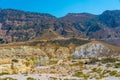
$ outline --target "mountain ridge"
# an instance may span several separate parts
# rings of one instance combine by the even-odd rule
[[[60,18],[56,18],[55,16],[49,14],[30,12],[26,12],[18,10],[8,9],[0,9],[0,25],[1,23],[0,30],[0,38],[1,38],[0,42],[2,43],[19,42],[26,41],[34,39],[40,39],[41,37],[46,37],[53,36],[48,34],[46,35],[44,36],[44,34],[46,34],[46,30],[50,30],[49,29],[55,34],[57,34],[57,35],[52,38],[53,39],[57,39],[57,37],[62,36],[60,37],[67,38],[78,38],[80,39],[85,38],[90,39],[101,40],[112,44],[119,45],[120,47],[120,31],[119,33],[120,27],[120,20],[119,18],[120,14],[120,10],[108,10],[99,15],[96,15],[88,13],[70,13]],[[56,36],[58,35],[60,36]]]

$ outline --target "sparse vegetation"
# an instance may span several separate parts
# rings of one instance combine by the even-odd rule
[[[71,39],[65,40],[60,40],[48,41],[48,43],[49,43],[61,46],[65,46],[66,47],[71,43],[76,44],[74,45],[78,46],[82,45],[91,41],[87,40],[83,40],[72,38]]]
[[[107,62],[106,67],[108,67],[108,68],[113,66],[113,64],[108,63]]]
[[[119,72],[114,76],[119,77],[120,77],[120,72]]]
[[[84,66],[84,63],[82,62],[77,62],[69,65],[72,66],[80,66],[80,67]]]
[[[5,72],[2,72],[1,74],[0,72],[0,76],[5,75],[10,73]]]
[[[93,68],[92,71],[97,73],[101,73],[102,69],[100,68]]]
[[[49,65],[57,64],[58,61],[52,60],[50,60],[49,63]]]
[[[80,71],[76,73],[75,76],[80,77],[84,77],[84,73],[81,71]]]
[[[117,61],[117,60],[118,59],[114,58],[108,57],[110,58],[104,58],[100,61],[104,64],[107,63],[113,63]]]
[[[99,61],[97,58],[91,58],[89,62],[85,63],[88,64],[94,64]]]
[[[120,68],[120,63],[115,63],[114,67],[115,65],[115,68]]]
[[[112,76],[115,76],[117,73],[117,71],[115,70],[113,72],[112,70],[109,74]]]
[[[29,77],[28,76],[27,80],[36,80],[36,79]]]
[[[51,80],[59,80],[57,78],[51,77],[50,76]]]
[[[0,79],[1,80],[18,80],[16,79],[12,79],[14,78],[6,77],[8,78],[4,78]]]

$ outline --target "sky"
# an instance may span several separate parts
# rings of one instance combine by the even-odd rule
[[[100,14],[104,11],[107,10],[120,10],[120,0],[0,0],[0,8],[7,9],[7,8],[14,9],[22,10],[26,11],[35,12],[44,13],[48,13],[57,17],[61,17],[64,16],[69,13],[85,13]]]

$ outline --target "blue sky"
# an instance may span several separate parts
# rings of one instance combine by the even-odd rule
[[[84,12],[96,14],[101,14],[103,11],[108,10],[120,10],[120,0],[0,0],[0,8],[9,8],[22,10],[27,11],[36,12],[45,13],[49,13],[57,17],[61,17],[66,15],[68,13],[80,13]]]

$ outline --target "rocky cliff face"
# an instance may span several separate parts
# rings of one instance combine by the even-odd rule
[[[52,22],[56,20],[56,18],[54,16],[47,14],[33,13],[16,10],[8,9],[2,9],[0,12],[0,25],[1,23],[0,29],[0,33],[1,37],[0,35],[1,38],[6,40],[8,42],[13,42],[24,41],[32,39],[34,39],[41,36],[41,34],[43,34],[45,29],[49,29],[50,26],[52,26],[50,25],[54,23]]]
[[[79,38],[88,38],[93,39],[100,40],[108,42],[112,44],[120,45],[120,18],[119,20],[120,15],[120,11],[118,10],[110,11],[108,10],[99,15],[95,15],[87,13],[70,13],[67,15],[61,18],[57,18],[53,16],[48,14],[36,13],[26,12],[17,10],[9,9],[1,9],[0,12],[0,43],[3,43],[25,41],[35,39],[47,39],[47,40],[51,39],[72,38],[70,37]],[[49,36],[55,36],[50,38]],[[116,42],[117,40],[117,44]]]
[[[110,51],[112,50],[100,43],[90,43],[85,45],[84,45],[76,48],[74,53],[73,54],[74,58],[84,58],[97,57],[111,56],[113,55],[110,55]]]

